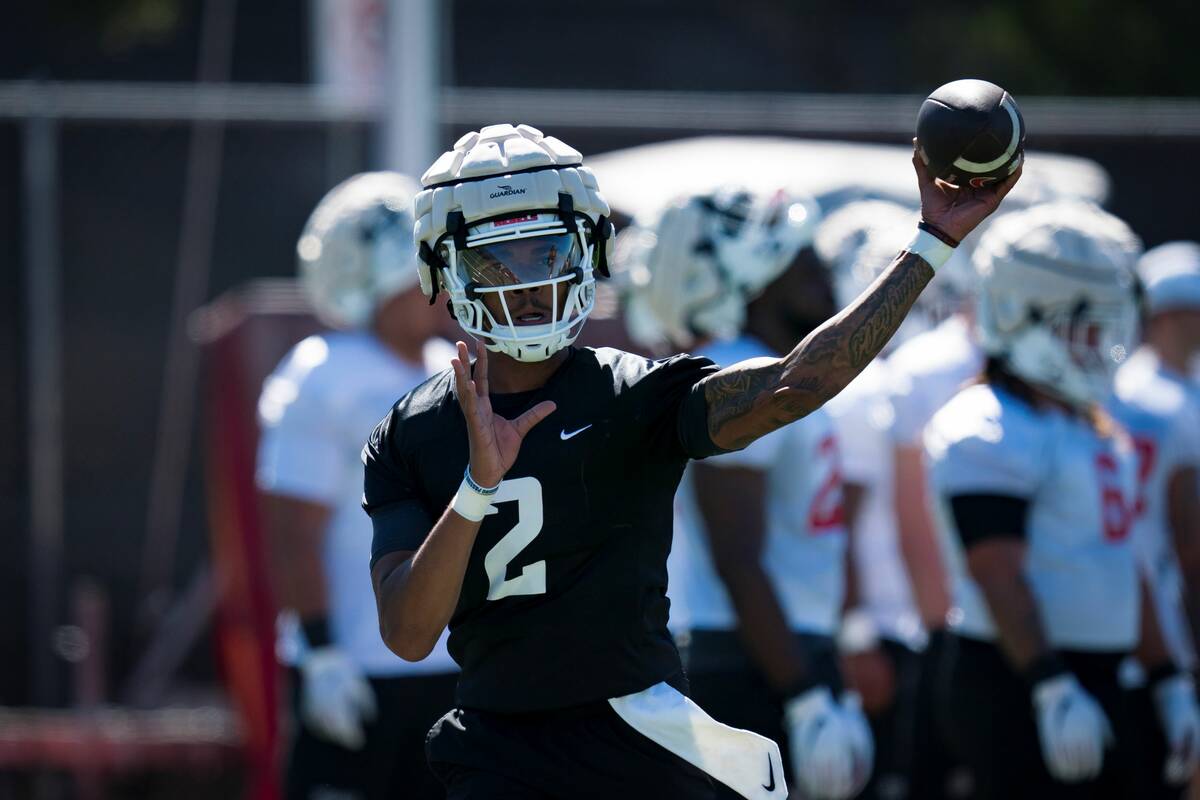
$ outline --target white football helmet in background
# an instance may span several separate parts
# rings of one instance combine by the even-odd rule
[[[650,347],[688,347],[699,337],[726,339],[735,337],[744,326],[746,305],[789,266],[799,251],[811,242],[820,213],[814,200],[781,190],[758,197],[741,188],[725,188],[714,193],[682,198],[670,204],[651,224],[631,227],[621,234],[617,252],[626,294],[626,322],[633,340]]]
[[[415,238],[419,247],[419,277],[423,291],[432,303],[441,289],[448,292],[452,311],[462,328],[489,349],[526,362],[541,361],[574,342],[595,303],[595,270],[605,276],[614,233],[608,204],[600,194],[594,175],[583,165],[581,153],[527,125],[498,124],[464,135],[421,176],[423,189],[415,198]],[[545,286],[552,290],[553,307],[550,322],[524,325],[512,317],[507,294]],[[503,318],[495,317],[482,302],[485,295],[496,296]]]
[[[1074,201],[1061,201],[1007,214],[996,220],[980,240],[973,259],[979,276],[977,320],[982,345],[987,355],[1001,359],[1013,374],[1072,404],[1085,405],[1102,401],[1109,393],[1113,371],[1133,348],[1137,317],[1134,268],[1141,251],[1140,241],[1124,222],[1093,205]]]
[[[342,182],[327,193],[311,214],[297,243],[299,270],[303,286],[317,314],[326,324],[343,329],[367,325],[381,302],[416,284],[411,206],[417,187],[412,179],[395,172],[372,172],[356,175]]]

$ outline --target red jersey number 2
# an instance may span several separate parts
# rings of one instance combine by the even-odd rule
[[[1127,501],[1120,485],[1118,468],[1116,460],[1110,452],[1102,452],[1097,455],[1096,461],[1101,493],[1102,515],[1105,539],[1113,543],[1124,541],[1129,534],[1133,519],[1134,510]]]
[[[841,473],[836,438],[831,434],[822,439],[818,447],[817,467],[825,470],[825,476],[813,497],[809,514],[809,530],[812,535],[820,535],[840,529],[844,526],[844,514]]]

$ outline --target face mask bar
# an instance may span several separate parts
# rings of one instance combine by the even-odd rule
[[[528,221],[516,224],[510,229],[489,231],[448,238],[438,248],[447,268],[441,270],[441,281],[448,292],[455,317],[466,333],[480,341],[490,350],[504,353],[522,361],[540,361],[574,342],[595,304],[595,281],[592,268],[593,250],[584,225],[576,225],[574,231],[569,231],[559,219],[539,219],[543,214],[533,212]],[[577,241],[578,257],[575,264],[558,275],[539,280],[496,286],[483,286],[475,282],[467,282],[460,266],[460,243],[469,244],[467,249],[568,233]],[[548,286],[551,291],[551,321],[547,324],[518,325],[510,308],[508,293],[535,289]],[[504,318],[499,320],[486,306],[483,299],[488,294],[496,295]],[[565,290],[566,296],[560,313],[560,299]]]

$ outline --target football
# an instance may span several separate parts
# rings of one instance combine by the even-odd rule
[[[1006,177],[1018,168],[1022,161],[1026,133],[1024,120],[1013,97],[1001,87],[983,80],[965,79],[948,83],[935,90],[922,102],[917,121],[917,144],[919,156],[935,177],[957,186],[968,185],[979,188]]]

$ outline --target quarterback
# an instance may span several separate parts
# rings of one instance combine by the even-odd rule
[[[364,447],[364,505],[374,524],[372,571],[382,637],[405,660],[422,660],[449,624],[451,654],[462,668],[455,707],[431,730],[426,754],[452,797],[712,797],[713,778],[748,798],[786,797],[779,750],[770,740],[714,722],[688,699],[678,652],[667,629],[666,562],[672,538],[672,500],[687,460],[733,451],[815,410],[849,383],[882,348],[955,245],[998,206],[1017,176],[990,188],[957,190],[935,182],[914,158],[923,209],[922,228],[865,293],[781,357],[756,358],[720,369],[706,359],[683,356],[655,361],[614,350],[571,347],[594,305],[596,273],[606,275],[613,230],[607,205],[578,151],[530,127],[501,124],[465,135],[426,172],[415,205],[422,286],[432,302],[444,290],[456,320],[477,342],[473,364],[463,342],[451,368],[399,399]]]

